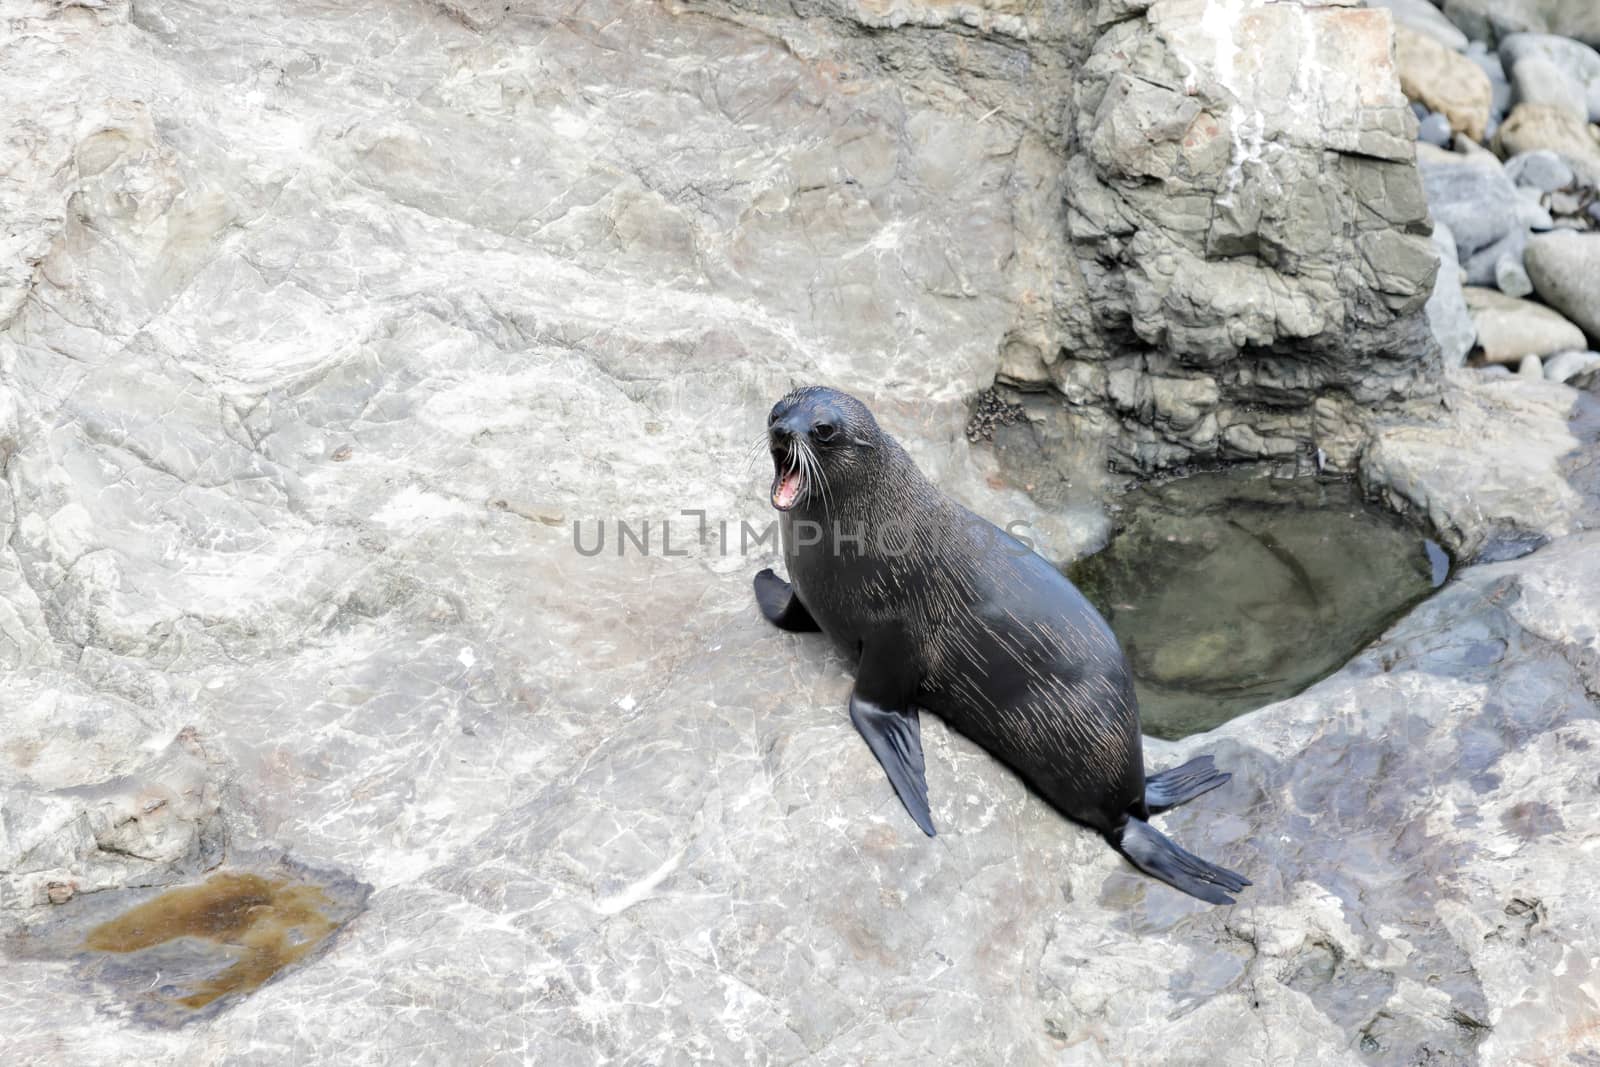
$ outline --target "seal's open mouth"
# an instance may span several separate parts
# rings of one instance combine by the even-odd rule
[[[772,505],[779,511],[787,511],[793,508],[804,494],[805,488],[805,477],[798,456],[791,450],[787,452],[775,448],[772,452],[775,470],[775,474],[771,494]]]

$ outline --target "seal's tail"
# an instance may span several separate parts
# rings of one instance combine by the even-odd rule
[[[1151,813],[1159,813],[1187,802],[1229,781],[1232,774],[1215,770],[1213,757],[1207,755],[1193,759],[1182,765],[1156,774],[1146,779],[1145,790],[1146,805]]]
[[[1230,905],[1236,901],[1230,895],[1253,883],[1241,875],[1203,860],[1182,849],[1144,821],[1130,817],[1120,832],[1112,835],[1112,844],[1140,870],[1190,895],[1213,904]]]

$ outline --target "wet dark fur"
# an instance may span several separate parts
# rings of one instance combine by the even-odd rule
[[[1146,831],[1165,845],[1158,832],[1143,826],[1153,807],[1181,803],[1228,780],[1211,769],[1208,758],[1151,780],[1148,797],[1138,712],[1127,661],[1103,618],[1058,570],[1009,535],[950,499],[928,481],[896,441],[880,430],[868,409],[844,393],[812,387],[789,394],[774,409],[769,429],[777,474],[799,465],[807,472],[802,497],[782,517],[785,561],[797,603],[788,617],[767,616],[788,629],[806,629],[805,614],[851,654],[861,656],[856,702],[868,684],[875,702],[895,712],[896,662],[903,662],[914,685],[903,699],[915,734],[915,707],[931,710],[1011,767],[1064,814],[1098,830],[1138,865],[1150,871]],[[1149,872],[1213,903],[1232,902],[1225,894],[1248,882],[1172,847],[1173,852],[1217,873],[1201,875],[1199,889],[1159,869]],[[819,424],[832,431],[830,442],[796,437]],[[822,543],[806,547],[810,522],[822,527]],[[797,447],[812,450],[803,465],[794,457]],[[921,776],[920,740],[916,740],[914,770]],[[1124,841],[1131,819],[1141,825]]]

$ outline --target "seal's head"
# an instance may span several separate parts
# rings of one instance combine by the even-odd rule
[[[826,387],[810,386],[793,390],[774,406],[768,419],[768,439],[775,470],[771,494],[772,505],[779,511],[789,511],[804,502],[820,501],[826,506],[830,500],[838,497],[851,471],[864,463],[866,454],[877,447],[882,436],[872,415],[858,399]]]

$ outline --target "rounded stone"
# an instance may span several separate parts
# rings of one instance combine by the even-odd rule
[[[1574,171],[1557,152],[1541,149],[1516,155],[1505,163],[1505,173],[1517,186],[1534,189],[1547,193],[1572,185],[1575,179]]]
[[[1524,263],[1535,289],[1543,300],[1575,322],[1593,339],[1600,340],[1600,235],[1564,230],[1533,236],[1525,251]],[[1587,345],[1572,345],[1584,349]]]
[[[1552,356],[1543,362],[1546,379],[1560,383],[1565,383],[1580,376],[1588,376],[1600,368],[1600,352],[1590,351],[1566,351]]]
[[[1550,308],[1532,301],[1511,297],[1492,289],[1468,286],[1463,292],[1478,334],[1478,344],[1486,361],[1493,363],[1519,364],[1525,356],[1551,354],[1562,351],[1587,347],[1582,330]]]
[[[1418,139],[1440,147],[1447,147],[1451,142],[1453,134],[1449,119],[1439,112],[1429,112],[1426,118],[1420,122]]]

